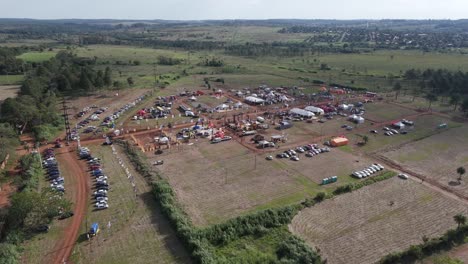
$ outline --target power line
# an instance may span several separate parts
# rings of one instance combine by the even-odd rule
[[[71,129],[69,119],[69,115],[68,110],[70,109],[67,105],[68,102],[63,97],[62,104],[62,108],[63,112],[62,116],[64,117],[64,120],[66,132],[66,136],[65,141],[66,139],[66,145],[69,145],[69,143],[71,139]]]

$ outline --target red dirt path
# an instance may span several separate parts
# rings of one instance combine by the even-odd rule
[[[71,219],[71,221],[64,231],[61,239],[57,241],[53,251],[53,255],[46,257],[50,259],[44,263],[64,263],[68,261],[73,249],[74,245],[77,240],[79,234],[80,226],[83,220],[87,210],[87,203],[89,191],[89,178],[87,175],[85,164],[77,159],[77,156],[75,150],[77,145],[73,144],[68,147],[64,147],[59,151],[60,155],[57,155],[58,162],[65,167],[71,177],[75,177],[76,183],[76,189],[71,198],[74,206],[73,210],[75,215]]]

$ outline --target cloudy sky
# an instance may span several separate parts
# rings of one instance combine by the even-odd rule
[[[163,0],[14,0],[0,0],[0,18],[39,18],[43,19],[72,18],[105,18],[128,19],[165,19],[188,20],[217,19],[264,19],[273,18],[334,19],[355,19],[366,18],[373,19],[392,18],[415,19],[453,19],[468,18],[468,0]]]

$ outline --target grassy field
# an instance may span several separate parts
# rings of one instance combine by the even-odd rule
[[[350,193],[339,196],[302,211],[293,219],[290,230],[307,241],[311,245],[319,248],[323,258],[327,258],[330,263],[374,263],[390,252],[403,250],[414,244],[421,243],[423,237],[438,237],[448,229],[457,226],[453,220],[454,215],[468,212],[464,203],[454,200],[411,180],[404,181],[396,177]]]
[[[393,86],[393,81],[387,78],[390,74],[396,77],[408,69],[415,68],[424,69],[428,67],[435,68],[450,68],[454,70],[468,70],[467,56],[453,53],[422,53],[415,51],[379,51],[370,53],[354,54],[316,54],[290,58],[268,56],[264,57],[250,58],[229,56],[220,51],[202,52],[190,52],[175,50],[140,48],[125,46],[93,45],[74,49],[78,55],[92,58],[96,56],[103,68],[107,64],[111,64],[114,71],[114,78],[125,85],[127,77],[132,77],[135,82],[135,87],[154,87],[154,74],[162,84],[166,82],[174,88],[188,86],[200,86],[204,77],[223,77],[227,87],[239,88],[259,85],[264,83],[273,86],[301,86],[311,89],[315,87],[311,82],[304,82],[301,78],[321,80],[326,82],[368,88],[373,90],[388,89]],[[217,68],[199,66],[198,63],[207,56],[216,56],[222,58],[227,66]],[[160,55],[183,59],[184,63],[172,66],[154,65]],[[327,63],[332,69],[327,71],[320,70],[320,63]],[[412,87],[414,83],[402,81],[404,88]],[[139,61],[141,65],[132,65],[135,60]],[[249,34],[255,35],[256,31],[252,29]],[[190,75],[190,77],[184,77],[184,71]],[[121,65],[116,65],[118,60]]]
[[[23,75],[0,75],[0,85],[16,85],[21,83],[24,77]]]
[[[405,167],[410,168],[411,170],[436,180],[442,184],[448,187],[468,195],[468,183],[464,180],[458,185],[456,169],[461,166],[468,168],[468,150],[464,142],[468,142],[468,125],[459,127],[444,131],[445,132],[406,145],[402,147],[383,154]]]
[[[383,152],[391,150],[405,144],[428,137],[443,131],[445,130],[436,128],[439,124],[446,123],[448,124],[448,129],[460,126],[460,123],[453,122],[446,118],[433,115],[423,115],[411,120],[415,122],[414,127],[407,128],[408,134],[405,135],[401,134],[390,136],[385,136],[380,126],[378,129],[379,134],[372,134],[368,132],[360,133],[352,133],[348,135],[351,143],[354,150],[360,150],[368,153],[377,152]],[[355,146],[358,142],[362,141],[362,135],[367,135],[369,139],[368,143],[364,146]],[[390,121],[387,125],[385,126],[390,126]]]
[[[27,62],[40,62],[48,60],[55,56],[57,53],[58,52],[51,51],[47,51],[45,52],[29,52],[22,54],[16,58],[18,58],[21,59]]]
[[[254,235],[246,236],[225,245],[216,248],[214,252],[214,257],[219,256],[226,257],[232,263],[244,263],[248,259],[252,264],[255,260],[258,263],[267,263],[267,260],[277,260],[276,251],[278,246],[286,237],[290,236],[289,232],[286,227],[281,227],[270,230],[267,234],[255,236]]]
[[[100,224],[101,231],[98,236],[90,241],[81,236],[72,256],[73,263],[156,263],[189,263],[188,256],[175,236],[166,220],[162,215],[144,179],[134,171],[124,154],[119,151],[119,155],[128,167],[135,181],[135,192],[124,170],[119,164],[118,159],[112,152],[111,148],[98,147],[91,147],[93,154],[102,159],[104,170],[108,176],[111,189],[108,194],[110,208],[99,212],[94,210],[94,202],[90,203],[86,220],[82,225],[80,233],[85,234],[91,223],[96,222]],[[111,222],[111,228],[107,224]]]

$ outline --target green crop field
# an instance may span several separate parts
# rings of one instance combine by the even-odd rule
[[[23,75],[0,75],[0,85],[13,85],[20,84],[24,77]]]
[[[56,55],[56,52],[51,52],[47,51],[49,52],[27,52],[17,57],[27,62],[40,62],[48,60]]]

